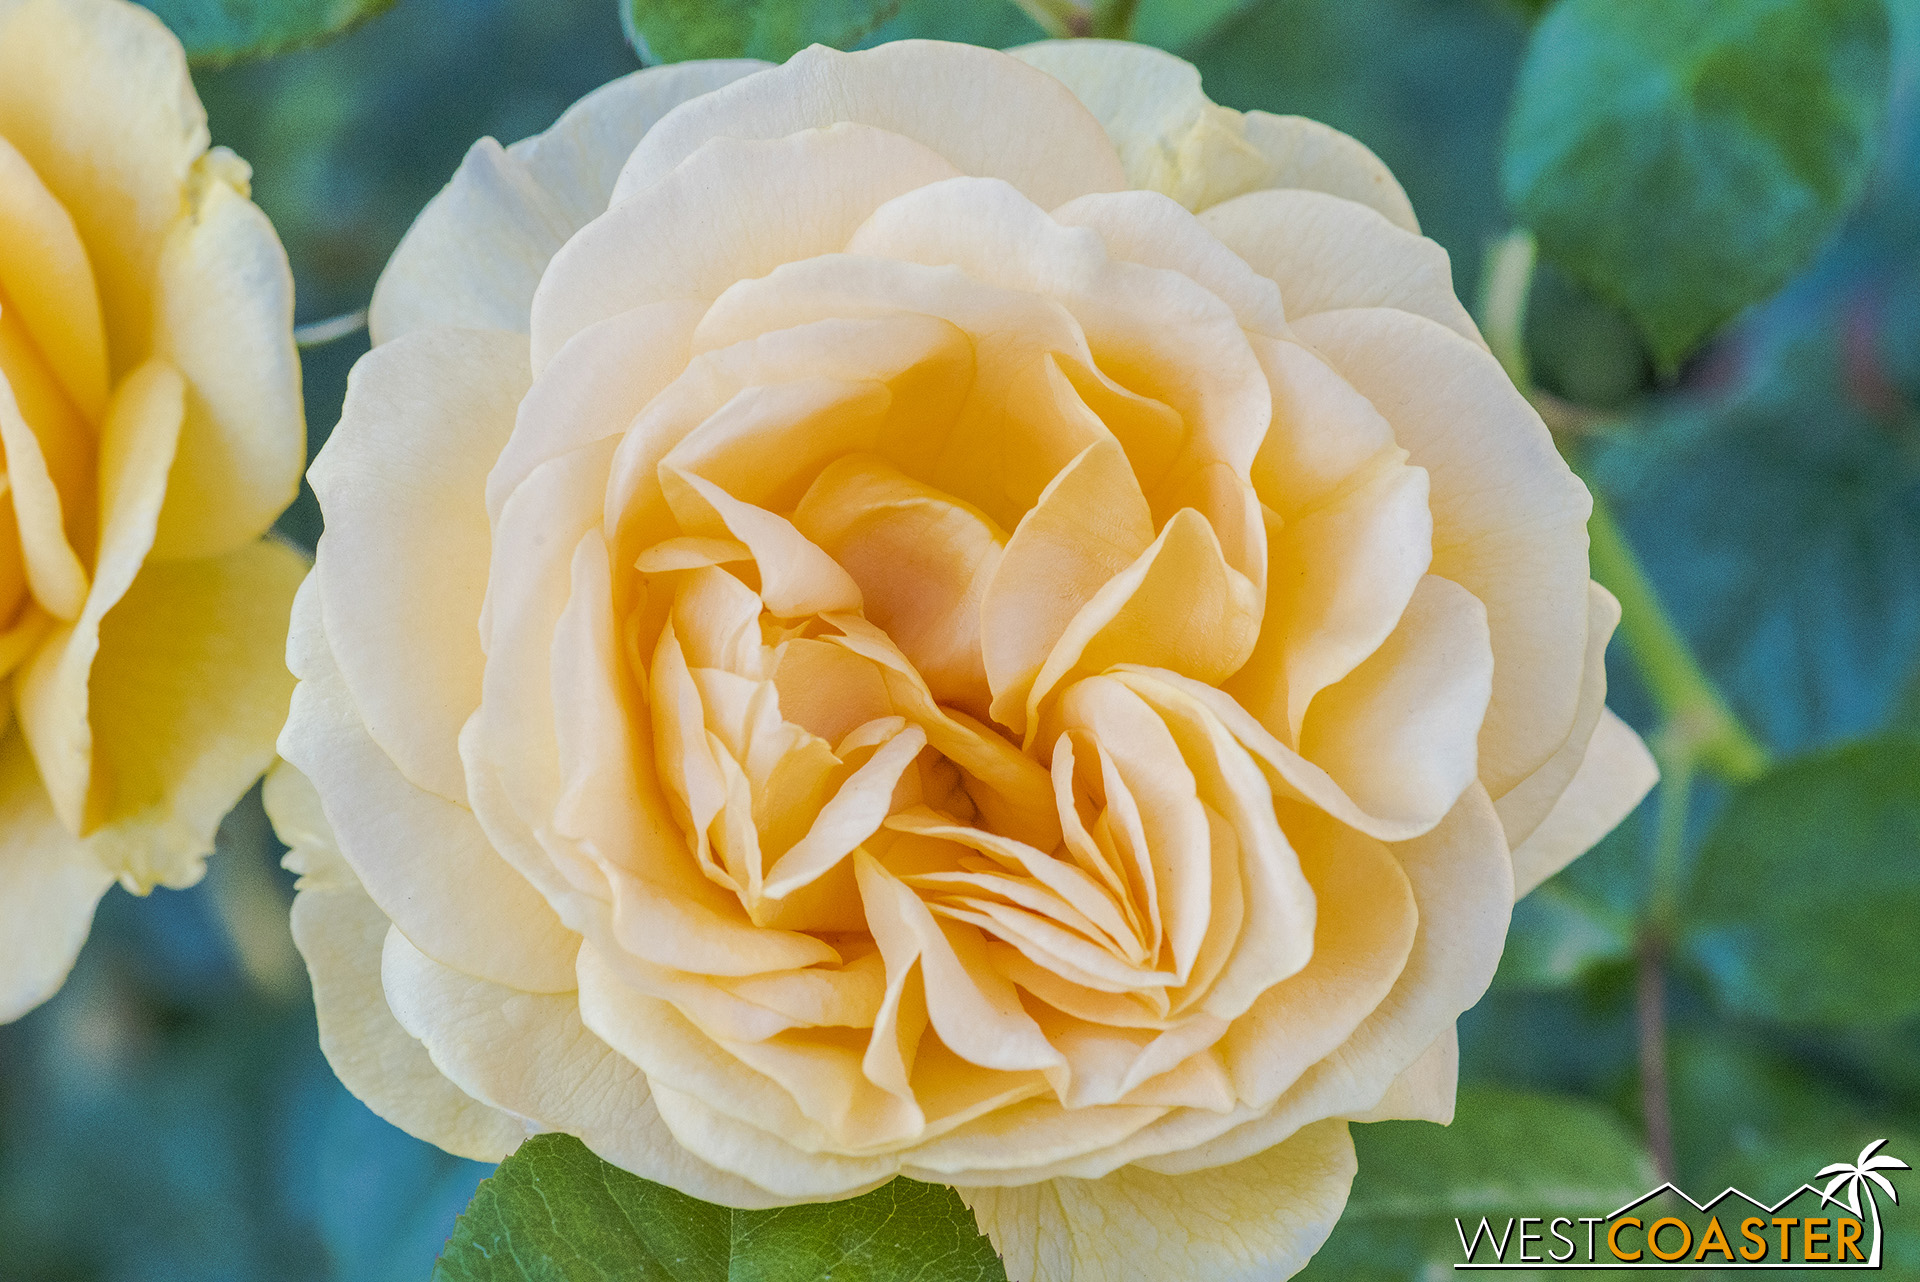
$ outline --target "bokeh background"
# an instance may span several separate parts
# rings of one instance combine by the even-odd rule
[[[1670,380],[1661,380],[1627,320],[1544,266],[1526,337],[1543,388],[1604,413],[1587,446],[1594,473],[1678,622],[1737,711],[1777,755],[1817,754],[1865,736],[1920,728],[1920,7],[1920,0],[1895,0],[1894,90],[1886,137],[1867,197],[1818,260],[1777,297],[1751,310]],[[318,1050],[304,974],[285,927],[292,888],[255,793],[229,818],[203,884],[141,900],[110,891],[72,979],[57,999],[0,1033],[0,1278],[10,1282],[378,1282],[423,1279],[485,1168],[418,1143],[376,1118],[336,1084]],[[386,254],[479,135],[510,141],[542,129],[584,91],[638,66],[611,0],[405,0],[329,46],[197,75],[216,139],[252,161],[255,197],[277,223],[292,258],[303,323],[364,306]],[[1428,232],[1451,252],[1458,292],[1472,299],[1488,246],[1511,225],[1498,193],[1501,132],[1534,6],[1511,0],[1260,0],[1183,47],[1218,102],[1316,116],[1363,139],[1400,175]],[[1848,1022],[1763,1018],[1737,1000],[1739,956],[1707,943],[1676,959],[1668,988],[1676,1146],[1681,1182],[1705,1195],[1731,1182],[1784,1189],[1883,1135],[1898,1156],[1920,1156],[1920,1026],[1870,1004]],[[1463,1079],[1480,1092],[1510,1088],[1577,1096],[1628,1137],[1640,1132],[1631,921],[1645,889],[1650,806],[1520,909],[1495,988],[1462,1023]],[[880,39],[912,28],[1006,46],[1041,34],[1002,0],[910,0]],[[310,445],[317,449],[336,417],[362,334],[305,353]],[[1327,1277],[1440,1276],[1412,1238],[1393,1251],[1354,1239],[1316,1267]],[[1888,1209],[1890,1277],[1920,1277],[1920,1209]],[[1654,714],[1616,642],[1611,703],[1643,730]],[[282,520],[287,535],[311,547],[320,519],[309,493]],[[1920,950],[1912,901],[1880,903],[1862,887],[1858,914],[1899,913]],[[1692,822],[1704,834],[1725,792],[1706,785]]]

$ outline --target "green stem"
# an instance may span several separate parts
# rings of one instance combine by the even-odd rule
[[[1088,34],[1097,37],[1119,40],[1131,39],[1134,22],[1139,0],[1097,0],[1094,6],[1092,26]]]
[[[1520,390],[1531,398],[1535,391],[1524,338],[1528,298],[1537,255],[1535,239],[1529,231],[1512,231],[1488,248],[1482,275],[1479,312],[1487,345]]]
[[[1734,715],[1711,683],[1657,595],[1638,560],[1622,534],[1603,495],[1595,488],[1590,526],[1592,576],[1617,597],[1622,609],[1620,631],[1663,718],[1662,737],[1673,739],[1673,751],[1731,781],[1740,782],[1759,776],[1768,766],[1767,752]]]
[[[1683,753],[1690,773],[1695,763],[1735,782],[1757,777],[1768,765],[1765,750],[1737,719],[1715,689],[1660,600],[1639,561],[1619,529],[1604,495],[1588,480],[1594,502],[1589,527],[1592,576],[1618,598],[1622,611],[1620,632],[1661,712],[1663,737]],[[1481,323],[1489,347],[1522,393],[1537,400],[1524,340],[1527,305],[1536,259],[1536,244],[1530,232],[1518,229],[1489,247],[1480,299]]]
[[[1095,37],[1122,40],[1131,39],[1139,0],[1013,0],[1018,6],[1053,38]]]
[[[1064,39],[1087,34],[1086,27],[1089,19],[1086,11],[1071,0],[1013,0],[1016,5],[1052,38]]]

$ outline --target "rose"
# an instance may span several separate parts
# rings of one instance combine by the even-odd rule
[[[0,677],[8,678],[10,723],[0,744],[0,1022],[19,1016],[58,988],[88,932],[95,902],[114,879],[136,893],[198,881],[219,820],[268,764],[291,689],[278,644],[304,558],[260,537],[295,494],[305,453],[299,370],[291,333],[292,283],[279,239],[248,196],[249,168],[226,149],[213,148],[180,44],[150,12],[119,0],[0,0],[0,439],[7,478],[0,504]]]
[[[345,1083],[385,1117],[460,1154],[497,1159],[531,1130],[568,1130],[616,1164],[708,1200],[752,1207],[852,1195],[901,1173],[958,1186],[1018,1278],[1281,1277],[1311,1254],[1339,1214],[1353,1168],[1347,1119],[1451,1116],[1455,1019],[1490,980],[1513,898],[1601,835],[1651,786],[1645,749],[1604,707],[1602,652],[1618,607],[1587,579],[1587,495],[1482,343],[1392,177],[1360,144],[1314,123],[1212,106],[1186,63],[1128,44],[1041,44],[1018,55],[915,41],[850,55],[813,48],[778,69],[701,62],[643,72],[590,95],[545,135],[507,150],[483,140],[407,235],[374,297],[375,349],[356,367],[341,422],[311,473],[328,526],[295,610],[289,662],[301,679],[267,802],[304,875],[293,924],[314,979],[323,1046]]]

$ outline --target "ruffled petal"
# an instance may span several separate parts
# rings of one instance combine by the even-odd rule
[[[1577,773],[1539,826],[1512,851],[1517,895],[1524,895],[1589,848],[1630,814],[1658,780],[1659,770],[1651,753],[1638,735],[1609,709],[1603,709]]]
[[[20,153],[0,134],[0,239],[10,250],[0,261],[0,308],[11,306],[22,313],[25,325],[73,404],[89,419],[97,421],[104,411],[109,387],[105,332],[93,269],[70,214],[46,188]]]
[[[460,805],[410,784],[366,731],[334,660],[320,616],[320,583],[311,575],[294,603],[288,655],[299,681],[279,742],[280,751],[331,803],[328,836],[355,872],[357,886],[421,948],[450,966],[533,991],[564,991],[572,986],[572,963],[579,941],[564,929],[535,890],[493,851],[469,812]]]
[[[1484,347],[1479,331],[1455,294],[1448,253],[1436,243],[1398,227],[1378,211],[1350,200],[1309,189],[1255,191],[1210,208],[1201,215],[1201,224],[1263,276],[1277,283],[1290,321],[1325,311],[1365,307],[1390,307],[1428,317]]]
[[[99,284],[114,376],[121,374],[147,357],[152,319],[151,280],[163,243],[183,211],[190,170],[209,145],[206,117],[192,86],[182,45],[150,11],[119,0],[16,0],[0,9],[0,134],[16,147],[75,221]]]
[[[312,783],[284,761],[269,772],[264,791],[265,806],[279,837],[292,848],[282,862],[300,876],[291,915],[292,935],[311,977],[320,1046],[344,1086],[378,1115],[410,1134],[455,1154],[479,1161],[500,1162],[530,1133],[524,1121],[469,1097],[435,1068],[425,1048],[399,1025],[387,1004],[380,976],[382,948],[391,923],[361,888],[359,881],[335,847]]]
[[[186,376],[187,414],[154,548],[156,557],[202,557],[226,553],[264,534],[297,493],[306,454],[300,366],[292,335],[293,281],[284,250],[268,218],[247,197],[246,167],[218,148],[195,166],[189,206],[162,246],[154,281],[154,351]]]
[[[91,681],[94,769],[106,793],[94,842],[104,860],[130,888],[189,886],[200,877],[220,820],[271,762],[293,684],[281,649],[293,595],[307,568],[304,556],[277,542],[261,541],[215,559],[149,563],[103,623]]]
[[[629,160],[614,194],[616,201],[657,181],[711,138],[772,139],[841,122],[866,125],[905,136],[940,154],[965,174],[1005,179],[1045,209],[1089,192],[1124,190],[1127,178],[1100,125],[1059,82],[1002,54],[971,46],[913,39],[846,54],[816,44],[784,63],[692,102],[650,131]],[[993,102],[992,112],[978,111],[981,102]]]
[[[968,1188],[960,1191],[1004,1261],[1011,1282],[1264,1282],[1292,1277],[1324,1242],[1340,1217],[1357,1166],[1345,1122],[1328,1120],[1303,1129],[1283,1143],[1232,1164],[1189,1173],[1167,1174],[1126,1166],[1098,1180],[1061,1179],[1009,1188]]]
[[[309,473],[328,523],[315,564],[330,647],[368,732],[410,782],[454,803],[466,800],[464,769],[456,748],[460,728],[479,702],[484,662],[479,626],[489,567],[490,536],[485,500],[488,471],[513,430],[517,407],[529,384],[526,338],[506,332],[436,330],[382,345],[355,364],[340,422]]]
[[[87,843],[73,836],[54,814],[20,735],[8,734],[0,748],[0,1025],[15,1020],[54,994],[64,981],[90,931],[95,905],[113,881],[113,873],[94,855]]]
[[[605,210],[621,167],[642,136],[673,107],[761,68],[763,63],[739,60],[690,62],[646,69],[612,82],[581,99],[546,132],[503,149],[491,138],[475,143],[448,184],[421,212],[382,272],[369,309],[369,328],[376,345],[432,325],[529,332],[532,299],[547,264],[567,238]]]
[[[380,969],[388,1004],[401,1027],[424,1044],[436,1068],[470,1096],[506,1113],[527,1119],[532,1129],[572,1133],[610,1163],[703,1200],[741,1207],[767,1207],[804,1199],[781,1197],[698,1160],[669,1133],[651,1098],[645,1075],[583,1026],[575,994],[532,994],[480,980],[443,966],[414,949],[396,929],[388,931]]]
[[[1588,635],[1587,521],[1591,497],[1564,462],[1537,415],[1489,354],[1431,320],[1389,309],[1360,309],[1306,317],[1294,327],[1392,426],[1395,438],[1430,478],[1435,554],[1430,572],[1462,585],[1486,606],[1494,656],[1494,690],[1480,739],[1480,775],[1490,793],[1501,795],[1547,760],[1564,743],[1578,708]]]
[[[1302,118],[1256,111],[1244,114],[1214,104],[1203,94],[1199,72],[1183,60],[1153,47],[1118,41],[1077,39],[1040,42],[1010,52],[1061,80],[1098,117],[1119,152],[1132,185],[1168,194],[1190,209],[1201,210],[1247,192],[1276,188],[1304,188],[1367,204],[1410,232],[1418,230],[1405,194],[1384,164],[1359,142],[1327,126]]]
[[[899,135],[861,124],[841,123],[766,141],[726,137],[707,142],[662,178],[618,202],[559,250],[541,278],[532,305],[533,362],[537,373],[570,338],[591,324],[650,303],[687,299],[712,300],[738,281],[762,277],[783,264],[839,251],[873,210],[895,196],[960,172],[934,150]]]
[[[56,811],[72,833],[87,833],[99,823],[107,792],[94,787],[94,731],[90,719],[89,680],[100,645],[101,622],[132,586],[152,546],[185,416],[185,383],[171,366],[154,360],[129,375],[117,389],[101,435],[99,470],[103,518],[94,579],[78,619],[55,630],[24,668],[14,691],[20,722]]]

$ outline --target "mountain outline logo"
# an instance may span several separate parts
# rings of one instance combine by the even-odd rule
[[[1898,1192],[1886,1172],[1911,1170],[1909,1163],[1882,1152],[1887,1139],[1871,1141],[1853,1161],[1826,1165],[1810,1180],[1771,1204],[1731,1185],[1703,1203],[1668,1180],[1604,1216],[1512,1216],[1499,1233],[1484,1215],[1470,1236],[1461,1218],[1454,1220],[1465,1259],[1452,1265],[1455,1270],[1560,1269],[1597,1270],[1714,1268],[1880,1269],[1882,1264],[1881,1194],[1891,1206],[1899,1204]],[[1697,1225],[1675,1214],[1648,1220],[1632,1213],[1668,1194],[1707,1220]],[[1743,1215],[1734,1225],[1740,1238],[1731,1240],[1720,1216],[1731,1199],[1743,1201],[1762,1215]],[[1832,1216],[1782,1216],[1781,1212],[1809,1193],[1819,1199],[1815,1209],[1834,1207]],[[1563,1255],[1554,1247],[1529,1256],[1529,1242],[1545,1243],[1549,1238],[1567,1247]],[[1515,1227],[1519,1228],[1517,1258],[1509,1259]],[[1578,1235],[1562,1231],[1584,1225],[1584,1256]],[[1527,1224],[1547,1225],[1546,1233],[1528,1231]],[[1493,1259],[1479,1259],[1483,1244]]]

